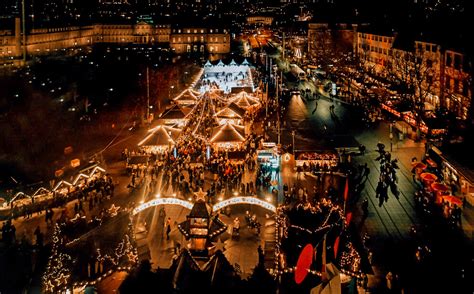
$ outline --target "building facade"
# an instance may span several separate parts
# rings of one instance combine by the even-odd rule
[[[444,69],[443,71],[444,75],[442,78],[442,87],[444,107],[455,114],[458,118],[465,119],[469,117],[472,104],[472,93],[471,88],[472,78],[470,74],[470,69],[467,57],[462,53],[451,50],[445,50],[443,57]]]
[[[172,29],[170,25],[153,25],[142,22],[132,25],[106,24],[99,24],[90,26],[38,29],[31,30],[26,36],[26,51],[28,56],[44,54],[76,47],[87,46],[99,43],[136,44],[162,44],[169,45],[173,51],[178,54],[195,52],[222,53],[230,53],[230,33],[224,29],[194,28],[180,28]],[[20,21],[16,19],[14,31],[8,30],[0,30],[0,59],[5,61],[17,59],[22,56],[24,47]]]
[[[418,40],[412,41],[408,46],[402,47],[394,46],[397,38],[396,34],[392,36],[361,32],[357,32],[357,36],[354,40],[354,52],[359,58],[364,68],[386,78],[388,72],[392,71],[391,74],[398,75],[402,80],[411,81],[414,85],[415,95],[433,108],[444,107],[458,118],[464,120],[469,118],[472,107],[472,95],[471,86],[472,80],[471,71],[467,56],[452,49],[445,49],[437,43]]]
[[[176,28],[172,30],[170,37],[170,46],[173,51],[178,54],[187,53],[194,53],[198,52],[203,53],[207,53],[205,52],[216,54],[226,53],[230,52],[230,35],[227,30],[223,29],[195,28]]]
[[[383,74],[386,64],[390,57],[392,48],[394,43],[395,37],[387,34],[377,34],[362,32],[357,32],[357,36],[354,39],[355,42],[354,47],[355,52],[354,52],[366,69],[379,74]]]

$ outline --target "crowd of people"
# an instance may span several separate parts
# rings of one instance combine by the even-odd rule
[[[376,196],[379,200],[379,206],[381,207],[384,202],[388,201],[388,191],[389,187],[393,195],[398,199],[400,193],[397,186],[398,180],[396,173],[399,168],[398,163],[397,165],[398,159],[391,159],[391,153],[385,150],[385,145],[379,142],[377,145],[377,151],[380,155],[375,160],[380,162],[380,171],[379,180],[376,189]]]

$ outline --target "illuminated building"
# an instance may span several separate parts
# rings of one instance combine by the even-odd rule
[[[132,25],[128,24],[99,24],[87,26],[77,26],[54,28],[31,29],[26,37],[26,50],[28,55],[48,54],[49,52],[84,46],[89,46],[98,43],[139,44],[169,44],[173,51],[179,54],[195,52],[206,53],[230,53],[230,35],[226,29],[192,28],[176,28],[172,30],[170,25],[162,24],[155,25],[143,22]],[[0,59],[12,60],[21,56],[22,52],[22,39],[20,18],[16,18],[14,31],[6,30],[0,31]]]

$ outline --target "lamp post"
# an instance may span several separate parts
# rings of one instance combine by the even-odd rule
[[[149,78],[149,66],[147,66],[146,69],[146,81],[147,89],[146,87],[147,93],[147,105],[146,116],[146,120],[147,124],[149,123],[150,115],[150,95]]]
[[[171,87],[170,85],[169,94],[169,101],[171,98],[171,92],[173,91],[174,87],[174,85],[172,85]]]
[[[295,155],[296,150],[295,145],[295,130],[292,130],[292,140],[293,152]]]

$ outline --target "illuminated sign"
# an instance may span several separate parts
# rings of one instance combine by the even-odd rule
[[[213,207],[213,211],[217,211],[227,206],[231,205],[242,204],[246,204],[257,205],[273,212],[276,212],[276,207],[270,203],[254,197],[235,197],[228,199],[215,204]]]
[[[272,148],[276,146],[276,143],[274,142],[263,142],[262,145],[263,147],[268,148]]]
[[[174,205],[179,205],[188,209],[191,210],[193,206],[193,203],[184,200],[173,198],[157,198],[142,204],[137,207],[133,210],[133,215],[135,215],[140,212],[148,208],[159,205],[163,205],[167,204]]]

